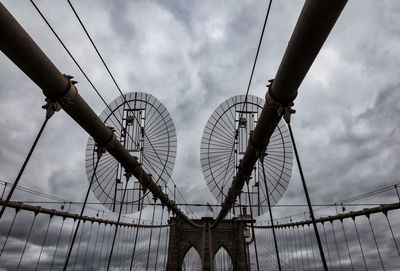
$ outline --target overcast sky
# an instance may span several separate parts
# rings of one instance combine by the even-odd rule
[[[82,20],[119,84],[124,92],[141,91],[149,93],[161,101],[170,112],[177,131],[178,147],[175,168],[172,176],[187,202],[200,203],[215,202],[205,183],[200,164],[200,141],[205,124],[215,108],[233,95],[245,94],[267,6],[267,1],[72,1]],[[399,182],[400,160],[400,139],[399,134],[400,112],[400,2],[395,0],[353,0],[348,3],[302,84],[294,106],[297,112],[293,117],[292,124],[301,160],[313,203],[330,203]],[[71,200],[82,201],[87,187],[84,157],[88,135],[61,110],[51,119],[20,182],[23,186]],[[0,179],[12,183],[44,118],[44,96],[36,85],[2,54],[0,56]],[[118,92],[74,16],[66,1],[35,1],[106,100],[110,102],[118,96]],[[265,98],[267,80],[274,77],[304,1],[274,1],[249,94]],[[61,71],[75,77],[80,94],[99,115],[105,107],[29,2],[8,0],[2,2]],[[292,178],[286,193],[278,204],[305,203],[298,172],[295,166]],[[279,209],[275,215],[279,217],[292,211]],[[380,200],[394,201],[394,197]]]

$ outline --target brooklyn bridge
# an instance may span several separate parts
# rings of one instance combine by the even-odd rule
[[[0,47],[1,51],[0,94],[0,208],[0,270],[400,270],[400,183],[398,177],[400,144],[398,135],[399,111],[399,23],[400,5],[394,1],[333,1],[315,0],[259,3],[146,1],[120,2],[38,1],[0,2]]]

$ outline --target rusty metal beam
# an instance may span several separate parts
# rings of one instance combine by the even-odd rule
[[[264,153],[270,138],[281,118],[278,109],[285,106],[289,106],[293,102],[297,95],[297,91],[300,85],[312,64],[348,0],[337,0],[333,1],[323,0],[307,0],[305,3],[295,27],[275,78],[272,82],[266,95],[266,102],[250,140],[244,156],[240,163],[239,168],[226,197],[222,204],[222,208],[213,226],[217,225],[227,214],[232,207],[236,199],[241,193],[244,183],[248,179],[257,160],[260,154]]]
[[[133,174],[141,183],[144,188],[149,189],[156,198],[157,198],[175,214],[194,226],[198,226],[190,220],[162,190],[142,168],[139,164],[136,158],[132,157],[117,139],[114,133],[106,126],[78,93],[77,90],[70,80],[63,75],[4,6],[1,2],[0,5],[0,50],[13,62],[33,81],[42,89],[44,95],[49,98],[54,102],[58,102],[64,110],[68,114],[89,134],[90,134],[99,146],[104,146],[111,155],[124,167],[126,171]]]

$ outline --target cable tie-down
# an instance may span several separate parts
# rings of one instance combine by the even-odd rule
[[[55,112],[60,111],[62,107],[58,101],[53,101],[49,98],[46,98],[45,100],[46,104],[41,107],[46,110],[46,118],[49,119],[53,116]]]
[[[97,153],[97,159],[100,159],[105,152],[106,154],[106,150],[105,146],[99,146],[96,142],[95,147],[94,151]]]
[[[293,102],[287,103],[289,104],[284,104],[280,102],[273,98],[269,90],[266,94],[266,104],[268,108],[275,109],[277,110],[277,114],[278,116],[282,116],[287,123],[290,123],[291,114],[294,114],[296,111],[291,107],[295,105],[294,104]],[[268,85],[269,88],[272,85]]]

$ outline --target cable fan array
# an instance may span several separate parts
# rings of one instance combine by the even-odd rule
[[[132,156],[136,157],[145,171],[152,175],[153,180],[163,188],[171,176],[175,161],[177,145],[175,126],[169,113],[163,104],[150,94],[139,92],[131,92],[118,97],[101,113],[100,118],[114,131],[118,139]],[[105,153],[100,160],[94,175],[92,190],[97,198],[105,207],[114,212],[119,212],[122,203],[122,213],[135,213],[154,201],[151,194],[142,188],[139,181],[134,177],[127,178],[126,174],[121,164],[112,157],[109,153]],[[87,144],[86,153],[86,170],[89,182],[94,172],[97,156],[97,147],[94,141],[90,136]]]
[[[230,98],[217,107],[206,124],[201,141],[201,166],[208,187],[218,202],[222,203],[227,194],[242,158],[247,148],[248,142],[265,102],[261,98],[251,95],[239,95]],[[241,213],[240,207],[250,208],[254,216],[258,216],[268,211],[267,198],[268,191],[271,201],[271,205],[276,204],[286,191],[291,176],[293,156],[292,151],[292,146],[288,130],[285,122],[281,120],[271,137],[263,159],[265,178],[263,173],[261,161],[258,161],[252,173],[248,186],[244,186],[242,193],[238,198],[236,206],[232,212]]]

